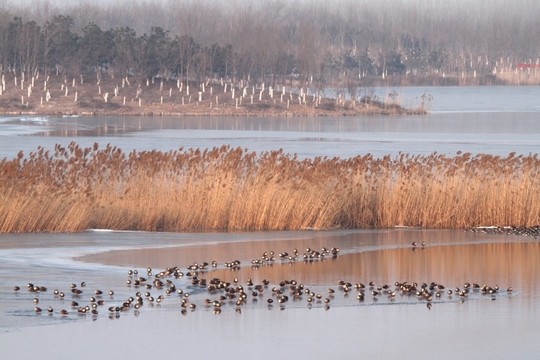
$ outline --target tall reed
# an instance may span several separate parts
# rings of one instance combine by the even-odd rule
[[[156,231],[204,230],[262,230],[345,229],[371,227],[416,226],[432,228],[458,228],[493,225],[533,226],[540,223],[540,161],[537,154],[526,156],[511,154],[505,158],[483,154],[474,156],[468,153],[449,157],[435,153],[426,156],[403,154],[393,157],[374,158],[371,154],[346,159],[332,158],[299,159],[280,150],[256,154],[240,148],[233,149],[226,146],[209,150],[183,149],[168,152],[146,151],[126,153],[110,145],[100,150],[96,144],[91,148],[82,148],[73,142],[67,147],[56,146],[52,154],[41,148],[25,157],[21,152],[15,159],[0,161],[0,232],[23,232],[44,231],[51,232],[80,231],[90,228],[126,229]]]

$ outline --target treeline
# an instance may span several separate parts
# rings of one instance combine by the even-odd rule
[[[534,0],[506,1],[452,1],[441,3],[417,0],[343,1],[329,3],[318,1],[294,1],[236,2],[190,1],[136,2],[127,7],[125,3],[100,7],[83,3],[59,9],[47,2],[33,2],[31,6],[15,9],[0,5],[0,62],[3,71],[34,73],[56,72],[70,76],[91,72],[101,72],[120,77],[131,76],[141,81],[151,77],[175,78],[197,80],[220,77],[249,81],[286,81],[311,82],[321,86],[338,83],[351,88],[371,78],[383,79],[390,76],[457,78],[466,76],[493,76],[515,70],[517,63],[537,63],[540,56],[540,16],[540,3]]]

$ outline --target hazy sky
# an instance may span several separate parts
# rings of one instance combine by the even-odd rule
[[[8,7],[14,6],[12,7],[22,6],[26,7],[36,3],[48,3],[56,7],[62,8],[75,6],[82,5],[98,5],[100,6],[117,5],[120,3],[131,3],[135,1],[141,3],[141,2],[156,3],[165,2],[169,0],[0,0],[0,4],[4,4]]]
[[[235,4],[242,3],[260,3],[261,0],[0,0],[0,4],[11,6],[23,5],[27,6],[36,3],[42,3],[47,2],[58,7],[83,5],[117,5],[124,2],[129,3],[137,2],[140,3],[165,3],[169,2],[173,3],[200,2],[215,2],[220,4],[231,3]],[[452,4],[471,4],[498,5],[506,3],[515,5],[524,1],[516,0],[400,0],[391,0],[404,3],[417,4],[432,7],[438,3],[443,7]],[[356,0],[288,0],[284,3],[299,2],[308,3],[312,2],[333,3],[354,3]],[[377,4],[381,0],[366,0]],[[367,2],[365,0],[361,2]]]
[[[81,5],[101,5],[99,6],[117,5],[120,3],[167,3],[169,2],[173,4],[183,3],[214,2],[219,5],[245,3],[260,4],[261,0],[0,0],[0,4],[7,7],[28,6],[37,3],[48,3],[57,7],[69,7]],[[457,5],[488,7],[495,6],[500,6],[505,3],[517,6],[522,3],[531,3],[531,0],[390,0],[389,3],[396,2],[427,7],[435,8],[440,6],[442,8]],[[332,3],[336,4],[343,3],[368,2],[372,1],[374,4],[382,2],[380,0],[286,0],[285,5],[292,2],[311,3],[315,3],[319,2],[327,4]],[[279,2],[284,0],[263,0],[266,2],[273,1]]]

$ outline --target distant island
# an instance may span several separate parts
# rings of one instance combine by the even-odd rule
[[[321,91],[305,88],[293,88],[285,86],[248,85],[241,81],[234,83],[221,79],[185,83],[179,80],[170,79],[152,78],[141,84],[127,77],[119,79],[107,76],[94,76],[90,78],[82,75],[70,78],[60,75],[43,75],[37,74],[29,79],[20,74],[7,73],[1,76],[0,91],[0,114],[50,115],[114,115],[195,116],[199,115],[210,116],[214,115],[229,116],[327,116],[425,114],[424,103],[415,109],[408,109],[400,106],[398,94],[391,94],[385,99],[378,99],[373,95],[366,95],[358,100],[352,100],[346,89],[333,97],[323,96]]]

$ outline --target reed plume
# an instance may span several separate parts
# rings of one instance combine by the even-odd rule
[[[259,153],[226,146],[205,150],[181,148],[175,151],[135,151],[127,153],[113,146],[83,148],[72,142],[67,148],[57,145],[52,153],[40,148],[26,156],[21,153],[14,159],[0,161],[0,232],[74,232],[92,228],[158,231],[205,230],[266,230],[351,229],[371,227],[415,226],[429,228],[459,228],[494,225],[532,226],[540,223],[540,162],[538,155],[501,157],[485,154],[475,155],[459,153],[452,157],[438,154],[418,155],[400,154],[394,157],[375,158],[369,154],[346,159],[334,158],[300,159],[281,150]]]

